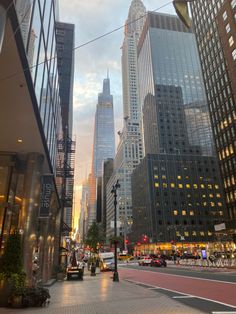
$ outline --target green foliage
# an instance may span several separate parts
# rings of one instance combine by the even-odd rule
[[[85,242],[85,244],[90,246],[90,248],[92,248],[94,253],[96,253],[98,250],[98,243],[100,244],[104,242],[104,235],[101,226],[95,222],[93,222],[93,223],[89,229],[87,235]]]
[[[11,274],[12,273],[21,273],[23,268],[22,258],[21,237],[19,233],[15,232],[14,234],[10,234],[7,239],[6,245],[4,251],[4,253],[0,260],[0,266],[1,272],[5,274],[7,276]]]
[[[24,291],[26,287],[26,274],[23,272],[19,273],[12,273],[10,277],[10,278],[7,279],[12,283],[13,289],[12,294],[17,295],[21,295]]]
[[[0,267],[1,271],[0,276],[0,280],[4,280],[8,281],[12,283],[13,291],[12,291],[14,295],[22,294],[25,288],[26,284],[26,275],[23,270],[22,253],[21,241],[21,237],[19,233],[15,232],[15,233],[8,236],[4,252],[0,260]]]

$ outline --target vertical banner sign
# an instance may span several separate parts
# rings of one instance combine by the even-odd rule
[[[41,178],[41,197],[40,202],[39,217],[48,217],[49,215],[50,206],[53,189],[53,175],[43,175]]]

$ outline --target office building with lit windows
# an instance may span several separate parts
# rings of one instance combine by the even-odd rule
[[[235,23],[236,7],[236,0],[224,0],[206,1],[202,1],[195,1],[191,2],[191,9],[193,21],[193,27],[196,35],[203,75],[205,85],[214,137],[226,198],[226,203],[228,211],[229,221],[226,221],[226,227],[228,231],[236,237],[236,139],[236,76],[235,72],[236,54],[236,27]]]
[[[132,177],[133,222],[132,238],[137,241],[145,235],[154,242],[168,242],[172,241],[186,243],[206,242],[214,240],[214,224],[221,223],[224,218],[224,201],[218,166],[212,141],[209,117],[197,48],[194,34],[181,23],[176,16],[149,12],[138,46],[138,70],[143,75],[139,77],[139,86],[143,117],[143,129],[144,135],[145,157],[134,171]]]
[[[55,25],[55,19],[58,19],[57,1],[40,1],[36,0],[32,1],[2,1],[8,8],[3,44],[0,56],[0,94],[1,104],[0,127],[0,247],[1,255],[4,250],[5,241],[10,233],[17,229],[22,234],[23,252],[23,265],[29,282],[32,278],[32,264],[36,259],[39,266],[39,277],[45,282],[51,277],[54,267],[58,262],[61,213],[59,196],[56,185],[58,148],[58,136],[62,131],[58,77]]]

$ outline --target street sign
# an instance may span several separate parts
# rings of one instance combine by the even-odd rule
[[[225,230],[226,228],[225,223],[221,223],[221,224],[214,225],[215,232],[216,231]]]

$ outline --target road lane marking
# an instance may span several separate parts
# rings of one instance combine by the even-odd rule
[[[211,299],[198,296],[193,295],[189,295],[185,293],[184,293],[174,290],[166,288],[155,286],[145,283],[129,279],[125,281],[127,281],[131,283],[138,284],[144,284],[153,288],[157,288],[157,289],[169,291],[174,292],[178,294],[181,294],[187,296],[187,295],[190,296],[200,299],[208,301],[219,304],[230,307],[231,308],[236,308],[235,306],[225,303]],[[236,314],[236,312],[230,312],[228,313],[235,314]],[[218,312],[213,312],[216,313]]]
[[[232,311],[228,312],[230,311],[224,312],[221,311],[221,312],[216,311],[218,312],[215,311],[211,313],[214,314],[236,314],[236,311],[230,312]]]
[[[185,295],[181,296],[173,296],[172,298],[176,299],[183,298],[197,298],[195,296],[191,295]]]
[[[209,281],[223,283],[231,284],[236,285],[236,282],[231,282],[219,280],[211,279],[202,278],[189,276],[178,275],[174,274],[164,273],[155,272],[155,270],[154,273],[159,273],[157,274],[166,276],[167,275],[177,277],[185,278],[189,278],[199,280]],[[130,268],[132,270],[140,271],[144,272],[148,272],[148,273],[152,272],[154,271],[143,270],[144,269],[139,270]]]

